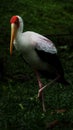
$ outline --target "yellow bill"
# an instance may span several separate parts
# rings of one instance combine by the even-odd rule
[[[13,47],[13,43],[16,36],[17,28],[16,24],[12,23],[11,26],[11,33],[10,46],[10,55],[12,55]]]

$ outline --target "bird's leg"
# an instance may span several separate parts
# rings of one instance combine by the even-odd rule
[[[38,95],[48,86],[50,85],[60,78],[60,76],[57,76],[54,80],[49,83],[46,84],[46,85],[39,89]]]
[[[43,111],[46,112],[44,100],[44,96],[42,92],[43,91],[39,92],[38,93],[38,98],[41,98],[42,102]],[[42,89],[43,85],[40,79],[40,77],[37,71],[36,74],[39,86],[39,90]]]
[[[39,90],[42,89],[43,85],[40,79],[40,77],[37,71],[36,74],[39,86]],[[40,98],[42,94],[42,92],[38,93],[38,98]]]

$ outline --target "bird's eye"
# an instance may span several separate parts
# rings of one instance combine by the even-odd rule
[[[18,21],[15,21],[15,23],[18,23]]]
[[[16,19],[15,23],[17,26],[18,28],[19,26],[19,21],[17,20]]]

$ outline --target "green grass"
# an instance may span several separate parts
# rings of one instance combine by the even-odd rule
[[[2,0],[0,6],[0,57],[3,57],[4,61],[4,81],[0,81],[0,129],[3,130],[35,130],[45,130],[50,128],[47,128],[50,123],[51,122],[55,120],[59,120],[60,123],[56,125],[53,129],[54,130],[72,130],[73,128],[73,85],[72,87],[73,81],[73,53],[72,46],[73,40],[72,36],[73,32],[73,4],[72,0],[67,1],[63,0],[60,1],[56,0],[37,0],[39,1],[33,0],[13,0],[15,1],[9,0]],[[47,110],[46,113],[43,113],[41,104],[37,98],[38,88],[38,84],[34,73],[32,69],[30,69],[28,65],[24,63],[22,59],[19,54],[14,49],[13,55],[11,58],[9,53],[10,31],[10,24],[9,22],[11,17],[17,14],[23,17],[24,23],[24,31],[30,30],[35,31],[44,35],[49,35],[50,39],[51,39],[57,44],[59,55],[61,59],[64,68],[66,80],[67,79],[70,81],[71,85],[67,87],[59,85],[60,84],[54,84],[48,88],[47,87],[44,91],[45,101]],[[66,112],[62,113],[57,113],[55,110],[57,109],[66,109]],[[42,79],[44,85],[47,81],[44,79]],[[69,35],[64,35],[64,34],[68,34]]]

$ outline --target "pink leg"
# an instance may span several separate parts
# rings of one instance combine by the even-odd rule
[[[48,83],[44,86],[42,86],[39,90],[38,95],[40,95],[40,94],[46,87],[51,85],[52,84],[61,77],[59,76],[57,77],[49,83]]]
[[[41,98],[42,102],[43,111],[46,112],[44,100],[44,97],[42,91],[40,92],[38,92],[38,98]],[[40,77],[37,71],[36,70],[36,74],[39,86],[39,90],[42,89],[43,86],[41,81],[40,78]]]

